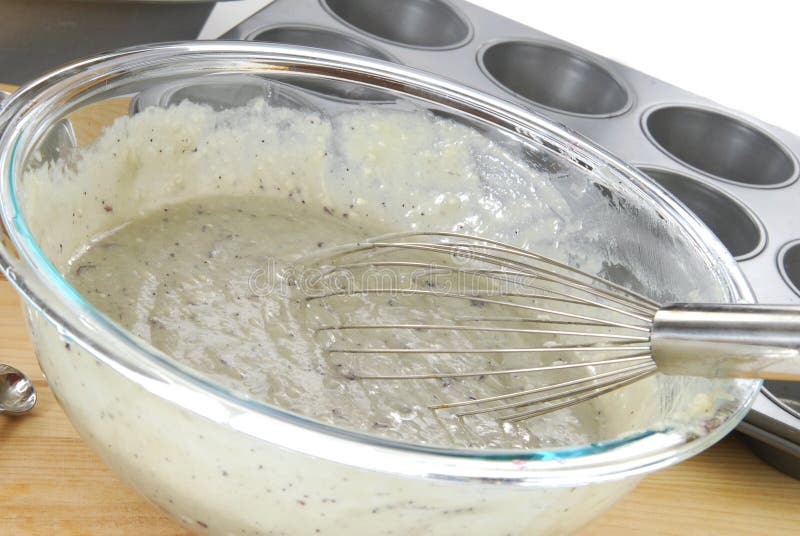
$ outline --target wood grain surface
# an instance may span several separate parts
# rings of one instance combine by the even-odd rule
[[[0,282],[0,361],[18,367],[32,377],[38,392],[38,404],[30,414],[20,417],[0,415],[0,435],[3,450],[0,459],[0,535],[145,535],[158,536],[190,534],[119,481],[83,443],[56,402],[36,362],[23,320],[18,296],[6,280]],[[582,531],[580,535],[713,535],[800,534],[800,482],[778,472],[755,457],[737,435],[732,435],[704,453],[688,461],[650,475],[628,496],[602,517]],[[82,119],[76,122],[76,133],[81,145],[93,139],[99,129],[127,109],[127,100],[120,100],[100,109],[82,110]]]

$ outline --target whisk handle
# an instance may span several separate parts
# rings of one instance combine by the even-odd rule
[[[728,378],[736,377],[787,380],[800,380],[800,306],[776,305],[707,304],[675,304],[660,309],[654,316],[651,338],[652,355],[660,372],[668,374]]]

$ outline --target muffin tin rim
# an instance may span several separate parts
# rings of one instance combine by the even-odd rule
[[[800,176],[800,163],[796,154],[777,136],[767,129],[740,113],[717,106],[685,100],[666,100],[651,105],[642,111],[639,122],[641,131],[649,142],[658,150],[674,162],[706,178],[736,186],[756,190],[776,190],[788,187],[794,184]],[[647,122],[650,116],[657,111],[669,108],[683,108],[699,110],[703,112],[715,114],[738,122],[766,137],[789,159],[793,167],[792,172],[787,179],[775,184],[757,184],[737,181],[707,172],[683,160],[665,148],[662,144],[657,141],[648,128]]]
[[[689,181],[697,183],[731,201],[748,216],[759,231],[759,241],[755,248],[745,254],[738,256],[734,256],[735,261],[740,262],[755,258],[763,253],[769,241],[769,234],[765,225],[761,219],[754,210],[742,201],[739,197],[728,191],[723,189],[712,182],[708,178],[692,174],[683,170],[679,170],[656,164],[650,164],[638,162],[630,162],[631,165],[649,176],[646,170],[650,170],[668,173],[680,176]],[[667,188],[660,185],[656,179],[651,179],[680,202],[683,203],[680,199]],[[699,215],[689,209],[694,214],[702,221]]]
[[[607,119],[622,116],[631,112],[637,103],[637,95],[625,76],[616,70],[613,64],[603,57],[572,44],[555,38],[549,39],[541,37],[499,37],[482,41],[475,51],[475,61],[482,75],[489,81],[506,93],[525,104],[534,106],[554,113],[587,119]],[[546,105],[525,96],[507,86],[497,79],[489,70],[485,64],[484,59],[485,53],[491,48],[502,43],[519,43],[532,45],[543,48],[550,48],[574,56],[591,64],[606,72],[626,93],[626,102],[622,107],[615,111],[609,113],[595,114],[575,112]]]
[[[464,47],[474,39],[475,32],[474,25],[469,17],[464,14],[462,10],[449,0],[433,0],[436,2],[444,5],[464,24],[467,29],[466,35],[460,40],[452,44],[437,46],[433,46],[415,45],[387,38],[367,31],[353,24],[337,14],[333,10],[328,4],[327,0],[318,0],[318,2],[324,12],[334,20],[354,31],[358,33],[391,45],[415,50],[430,51],[430,52],[451,50]],[[269,8],[268,4],[264,9]]]

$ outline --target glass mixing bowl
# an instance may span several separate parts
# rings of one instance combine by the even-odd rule
[[[610,394],[611,407],[627,412],[625,397],[634,392],[648,409],[586,443],[533,450],[476,450],[414,444],[330,426],[254,400],[170,359],[99,312],[69,285],[63,275],[69,255],[90,237],[138,213],[209,193],[200,179],[190,188],[171,188],[171,181],[192,181],[193,177],[143,177],[142,187],[110,174],[103,182],[46,182],[32,171],[74,158],[117,118],[188,99],[222,109],[239,106],[258,95],[273,106],[315,110],[325,119],[354,110],[419,112],[437,120],[452,120],[477,130],[536,172],[536,184],[517,184],[489,158],[480,179],[488,198],[502,206],[526,206],[526,195],[537,199],[530,210],[512,211],[482,230],[485,236],[515,241],[511,228],[524,231],[543,225],[547,233],[524,244],[571,262],[576,262],[661,300],[753,301],[753,296],[730,255],[710,231],[669,194],[591,142],[530,111],[429,74],[372,59],[302,48],[254,43],[213,42],[157,45],[111,53],[72,64],[30,83],[10,98],[0,115],[0,204],[5,232],[0,259],[4,273],[20,293],[37,355],[51,388],[79,433],[123,479],[192,530],[217,534],[564,534],[578,529],[629,491],[643,474],[673,464],[701,451],[731,431],[744,415],[760,387],[757,381],[662,377]],[[73,126],[78,149],[40,150],[66,120]],[[441,178],[427,176],[425,186],[434,196]],[[236,166],[235,155],[220,154],[220,166]],[[296,147],[285,158],[300,158],[313,148]],[[405,223],[425,226],[412,218]]]

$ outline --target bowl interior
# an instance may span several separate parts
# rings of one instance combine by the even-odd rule
[[[306,50],[250,44],[211,50],[164,48],[158,52],[99,61],[35,91],[41,91],[41,103],[22,113],[12,104],[15,115],[2,139],[3,215],[16,249],[59,315],[96,319],[104,333],[85,334],[87,340],[102,337],[125,339],[132,349],[129,356],[109,355],[109,359],[159,370],[165,366],[188,380],[201,396],[222,397],[280,417],[281,412],[237,390],[208,385],[208,374],[154,358],[152,348],[102,315],[72,289],[63,277],[73,253],[93,237],[143,214],[222,191],[229,195],[272,197],[284,180],[300,180],[313,197],[336,210],[358,203],[371,209],[371,216],[391,230],[458,230],[536,250],[641,292],[660,302],[749,300],[750,296],[725,248],[694,217],[631,169],[535,115],[411,70],[374,63],[360,64],[334,53],[309,56]],[[595,444],[666,430],[677,431],[687,440],[731,428],[757,389],[757,382],[658,377],[605,396],[599,410],[618,417],[589,431],[587,444],[559,443],[574,457],[598,451]],[[195,132],[189,122],[162,123],[162,131],[144,131],[153,124],[148,118],[165,110],[180,119],[222,116],[228,139],[203,138],[215,157],[195,166],[182,152],[194,153]],[[391,94],[392,101],[340,99],[307,88],[308,82],[339,81]],[[76,147],[64,149],[55,161],[43,162],[38,148],[65,119],[74,127]],[[239,128],[252,107],[281,135],[258,138],[262,131]],[[257,141],[275,161],[267,169],[230,147],[248,148]],[[182,162],[184,173],[165,174],[156,151],[165,151]],[[90,157],[100,155],[111,168],[101,181],[85,170]],[[300,136],[292,121],[319,121],[314,136]],[[457,132],[463,145],[455,149],[430,132]],[[130,137],[125,154],[114,152],[120,140],[108,136],[114,127]],[[392,210],[398,195],[413,196],[415,210]],[[431,144],[452,160],[452,168],[432,163]],[[438,200],[454,196],[461,200],[446,210]],[[367,133],[359,138],[344,127],[364,126]],[[246,92],[228,90],[241,85],[242,77],[247,77]],[[150,105],[130,106],[145,94]],[[707,402],[698,411],[698,396]]]

